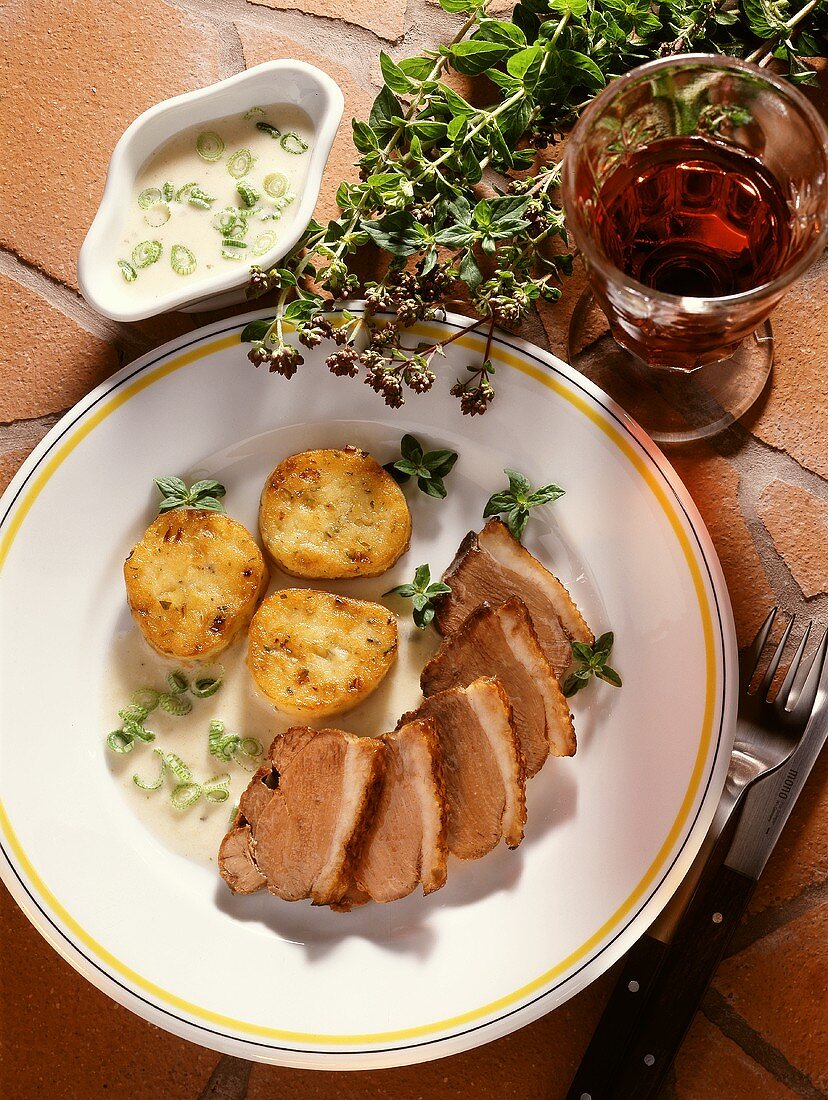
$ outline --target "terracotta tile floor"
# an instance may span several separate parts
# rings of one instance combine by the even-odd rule
[[[266,0],[266,7],[237,0],[207,6],[192,0],[77,0],[73,2],[9,0],[2,7],[4,82],[0,131],[4,146],[27,151],[0,159],[0,448],[0,488],[64,409],[118,364],[192,326],[190,317],[174,316],[128,328],[96,318],[76,294],[76,252],[97,203],[109,151],[127,122],[152,102],[274,56],[292,55],[315,61],[339,79],[347,96],[346,115],[364,113],[376,90],[378,40],[406,36],[405,55],[430,42],[451,20],[427,0],[399,0],[380,6],[354,0],[345,19],[333,0]],[[0,893],[0,1097],[12,1100],[158,1100],[312,1098],[534,1098],[562,1096],[612,981],[609,975],[560,1010],[500,1042],[446,1061],[384,1072],[325,1075],[243,1064],[174,1038],[121,1009],[84,981],[45,944],[4,891]],[[748,425],[711,446],[699,446],[675,459],[713,535],[727,576],[742,640],[749,637],[773,601],[809,617],[828,618],[828,385],[828,263],[823,259],[778,310],[776,369],[771,391]],[[818,768],[768,869],[732,955],[723,967],[675,1067],[665,1095],[683,1100],[727,1100],[824,1096],[828,1083],[828,947],[824,930],[828,906],[828,769]],[[561,351],[574,293],[556,307],[544,306],[529,335]],[[337,180],[350,177],[351,145],[344,126],[327,173],[321,208],[329,213]]]

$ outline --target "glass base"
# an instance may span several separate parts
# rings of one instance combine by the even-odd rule
[[[731,359],[702,367],[690,373],[651,367],[616,343],[605,316],[588,289],[576,305],[569,330],[569,363],[615,399],[658,444],[681,444],[713,436],[725,430],[746,413],[762,394],[770,376],[773,360],[773,335],[769,320],[746,339]]]

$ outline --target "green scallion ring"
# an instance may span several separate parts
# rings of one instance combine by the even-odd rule
[[[293,193],[289,192],[278,199],[274,200],[274,204],[277,209],[281,211],[294,202],[296,196]]]
[[[213,200],[205,199],[192,195],[188,198],[189,205],[202,209],[211,209]]]
[[[211,131],[207,131],[199,134],[196,141],[196,150],[201,159],[210,162],[219,160],[225,151],[225,144],[221,137],[216,133]]]
[[[260,194],[242,180],[237,186],[237,191],[240,196],[248,208],[253,207],[260,198]]]
[[[281,137],[281,132],[278,128],[267,122],[264,121],[256,123],[257,129],[265,133],[269,134],[272,138],[277,139]]]
[[[137,268],[145,268],[156,262],[160,257],[162,253],[162,243],[156,240],[150,241],[143,241],[136,245],[132,253],[132,259],[133,265]]]
[[[144,217],[146,224],[153,228],[157,228],[165,224],[170,218],[171,214],[169,206],[164,203],[157,203],[145,212]]]
[[[246,242],[241,237],[226,237],[222,243],[223,247],[245,249],[248,247]]]
[[[175,188],[172,182],[167,181],[163,184],[162,191],[162,197],[165,202],[172,202],[175,196]]]
[[[197,182],[193,181],[187,183],[178,189],[175,194],[175,199],[180,202],[184,200],[189,192],[198,186]]]
[[[134,738],[126,734],[123,730],[119,729],[111,732],[106,739],[108,747],[114,752],[121,754],[125,754],[131,752],[134,747]]]
[[[282,213],[279,209],[269,212],[262,212],[261,217],[261,221],[268,221],[272,220],[277,221],[281,219]]]
[[[151,688],[139,688],[133,693],[131,703],[137,706],[142,707],[147,715],[157,707],[161,693]]]
[[[231,155],[227,163],[227,169],[231,176],[239,180],[248,173],[252,168],[255,162],[255,158],[249,149],[240,149]]]
[[[160,189],[155,187],[148,187],[139,194],[137,201],[139,206],[142,210],[146,210],[162,200],[162,193]]]
[[[202,788],[200,784],[191,781],[178,784],[171,793],[170,800],[174,808],[180,810],[184,810],[190,808],[198,802],[202,795]]]
[[[230,208],[226,208],[216,213],[211,223],[214,228],[224,235],[232,232],[236,225],[237,219],[237,215],[236,211]]]
[[[129,262],[122,260],[118,260],[117,264],[125,281],[131,283],[137,279],[137,273],[134,268]]]
[[[177,275],[192,275],[197,266],[195,257],[186,245],[180,244],[174,244],[170,250],[170,266]]]
[[[222,684],[222,676],[217,677],[202,677],[195,680],[190,686],[190,690],[193,695],[198,698],[207,698],[215,694],[220,688]]]
[[[273,230],[267,230],[256,238],[252,248],[252,254],[257,257],[263,255],[274,247],[278,239],[277,233]]]
[[[258,106],[254,106],[249,109],[244,115],[243,117],[245,120],[249,120],[264,114],[264,110]]]
[[[162,694],[159,703],[159,708],[169,715],[180,717],[189,713],[192,709],[192,704],[187,696],[168,694]]]
[[[287,192],[289,185],[288,177],[278,171],[267,175],[263,181],[263,187],[265,192],[272,198],[280,198]]]
[[[245,254],[239,248],[234,248],[228,249],[222,248],[221,253],[221,257],[228,260],[239,261],[243,259]]]
[[[289,132],[281,136],[280,142],[282,149],[286,152],[292,155],[300,155],[308,150],[309,146],[296,132]]]

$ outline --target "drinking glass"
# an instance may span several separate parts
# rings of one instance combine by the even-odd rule
[[[643,65],[610,84],[584,112],[567,142],[561,189],[568,227],[585,264],[590,288],[578,303],[570,327],[570,361],[609,392],[659,442],[682,442],[715,434],[745,414],[761,394],[772,370],[773,338],[768,317],[787,289],[819,257],[828,236],[828,129],[812,105],[789,82],[749,63],[721,56],[697,54],[670,57]],[[705,235],[724,209],[726,219]],[[658,166],[682,161],[675,171]]]

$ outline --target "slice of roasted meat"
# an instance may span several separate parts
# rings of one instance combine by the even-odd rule
[[[256,881],[253,871],[257,869],[269,891],[289,902],[309,898],[317,905],[338,903],[350,886],[353,865],[358,859],[380,790],[386,749],[379,739],[358,737],[336,729],[315,730],[296,726],[275,738],[269,750],[269,765],[258,770],[241,799],[238,818],[221,845],[219,865],[223,877],[234,892],[250,892]]]
[[[504,689],[495,678],[479,678],[466,687],[440,691],[426,699],[417,709],[401,717],[398,728],[417,719],[433,718],[441,750],[448,808],[448,847],[453,854],[464,859],[480,858],[495,847],[502,837],[512,849],[521,842],[526,818],[524,763],[512,722],[510,705]]]
[[[541,769],[548,755],[565,756],[575,754],[576,742],[572,717],[553,670],[540,644],[526,605],[518,597],[513,597],[496,607],[484,603],[472,612],[455,632],[446,639],[437,654],[425,665],[421,677],[421,685],[425,697],[452,687],[464,687],[480,676],[496,676],[512,703],[514,725],[524,757],[527,776],[531,777]]]
[[[382,787],[360,857],[354,868],[354,881],[363,895],[378,902],[387,902],[408,896],[421,881],[425,895],[442,886],[446,880],[446,804],[439,744],[433,719],[423,719],[407,723],[394,732],[379,738],[386,746],[385,769]],[[351,902],[360,895],[354,891]]]
[[[459,629],[469,614],[482,603],[499,604],[513,596],[521,598],[528,609],[540,643],[557,677],[561,678],[570,664],[572,639],[593,644],[594,637],[565,587],[514,537],[499,519],[489,519],[480,533],[470,532],[462,542],[454,559],[443,579],[452,589],[451,594],[442,598],[436,610],[436,621],[441,634],[448,635]]]

